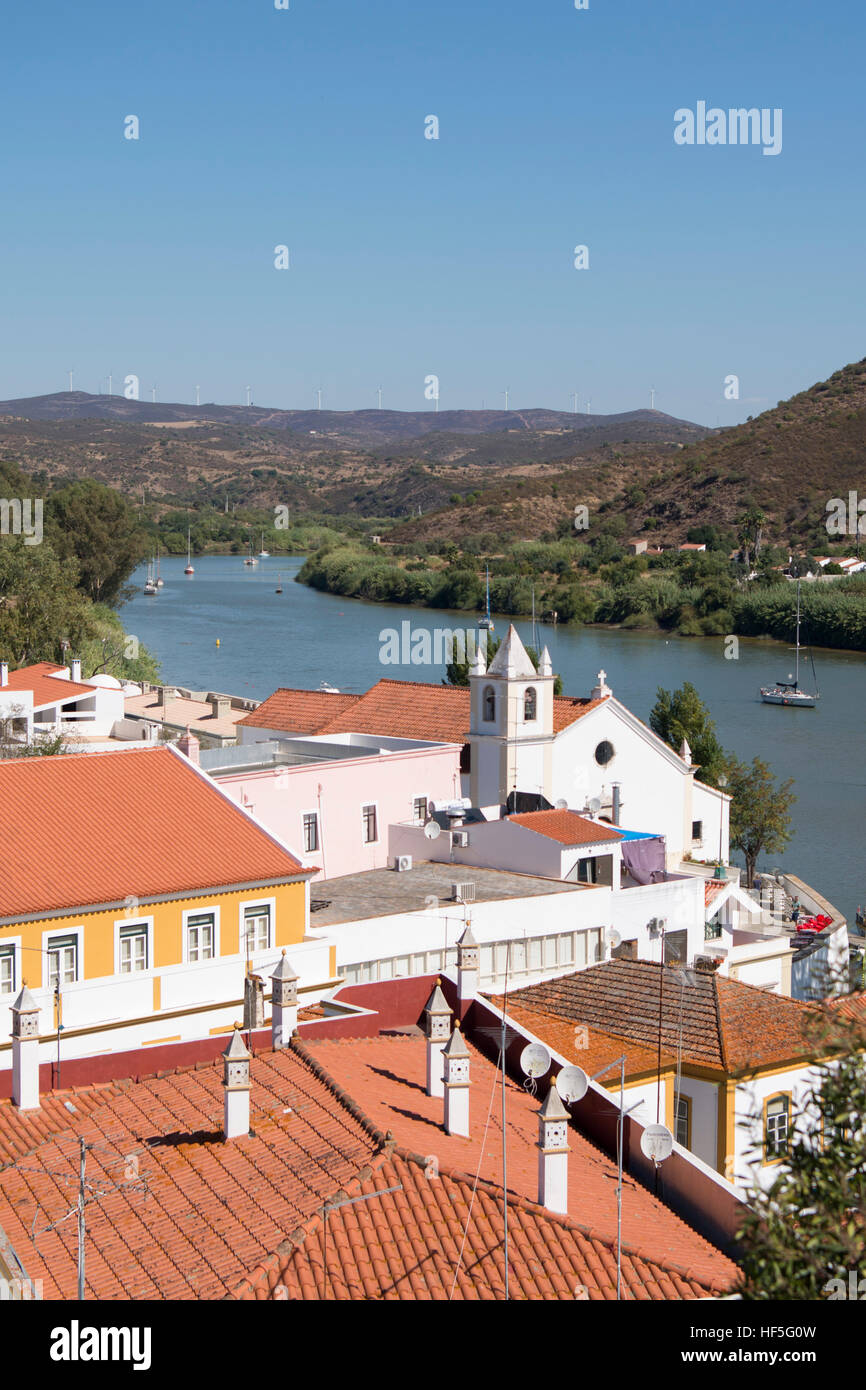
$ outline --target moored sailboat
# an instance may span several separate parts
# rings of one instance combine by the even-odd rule
[[[796,643],[795,673],[789,675],[787,681],[779,681],[775,685],[761,688],[761,697],[763,702],[791,707],[803,707],[814,708],[819,697],[817,691],[813,694],[801,689],[799,683],[800,631],[800,579],[797,583]]]

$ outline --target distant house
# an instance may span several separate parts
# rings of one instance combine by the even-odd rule
[[[705,543],[691,543],[687,542],[679,545],[677,550],[680,552],[704,552],[708,549]]]
[[[54,663],[42,662],[10,671],[6,661],[0,662],[0,719],[12,720],[10,733],[29,743],[38,732],[60,733],[74,740],[110,737],[116,724],[124,718],[124,692],[119,680],[109,675],[99,675],[82,680],[80,660],[73,659],[68,668]]]
[[[648,540],[636,538],[630,538],[625,544],[627,549],[630,554],[637,555],[646,553],[648,549]]]

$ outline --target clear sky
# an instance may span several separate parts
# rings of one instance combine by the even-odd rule
[[[79,5],[49,1],[6,7],[0,110],[3,213],[0,222],[0,399],[67,389],[99,390],[135,372],[144,399],[194,401],[241,402],[249,384],[255,404],[310,408],[318,386],[329,409],[373,407],[381,385],[386,408],[426,409],[424,377],[440,379],[440,408],[512,405],[570,409],[572,391],[597,414],[650,405],[708,425],[735,423],[865,355],[864,7],[853,0],[726,0],[593,0],[579,12],[571,0],[291,0],[287,11],[268,0],[87,0]],[[676,145],[674,112],[708,106],[782,108],[782,151],[774,157],[755,145]],[[274,247],[289,247],[290,270],[274,269]],[[724,399],[727,375],[739,376],[740,399]],[[577,244],[589,247],[589,269],[573,268]],[[141,121],[138,141],[123,138],[128,115]],[[439,120],[439,140],[425,139],[425,117]]]

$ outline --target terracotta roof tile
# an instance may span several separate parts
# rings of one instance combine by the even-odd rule
[[[595,822],[571,810],[557,809],[510,815],[507,820],[566,846],[576,846],[617,841],[622,839],[622,833],[613,826]]]
[[[525,1006],[516,1002],[516,996],[491,996],[494,1003],[520,1027],[542,1038],[544,1042],[567,1060],[591,1074],[615,1057],[626,1053],[626,1076],[656,1071],[659,1059],[657,1045],[648,1046],[622,1038],[598,1028],[572,1022],[551,1014],[539,1007]],[[619,1084],[619,1070],[599,1080],[601,1085],[611,1088]],[[661,1057],[662,1067],[675,1066],[676,1055],[663,1048]]]
[[[130,750],[121,758],[110,752],[0,761],[0,918],[123,901],[130,895],[143,899],[165,893],[209,888],[236,883],[284,879],[307,873],[296,859],[182,757],[168,748]],[[33,846],[50,846],[50,852],[34,855]]]
[[[95,687],[72,681],[64,677],[58,677],[55,673],[64,672],[67,668],[49,663],[38,663],[28,667],[20,668],[9,672],[7,682],[3,688],[8,689],[33,692],[34,708],[40,708],[60,701],[95,695]]]
[[[470,692],[468,688],[382,679],[362,695],[334,694],[316,691],[280,689],[238,724],[309,734],[356,732],[427,740],[463,743],[467,739],[470,721]],[[605,701],[560,696],[553,699],[554,732],[559,732]]]

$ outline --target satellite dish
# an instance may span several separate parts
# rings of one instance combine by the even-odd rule
[[[592,814],[597,814],[601,808],[601,800],[597,797],[593,797],[589,802],[589,809]]]
[[[425,837],[430,841],[437,839],[441,833],[441,826],[435,821],[430,821],[425,825],[424,830]]]
[[[588,1090],[588,1079],[586,1074],[581,1068],[570,1064],[562,1069],[556,1079],[555,1086],[560,1097],[566,1104],[581,1100]]]
[[[568,809],[568,801],[564,798],[559,798],[555,803],[555,809],[562,810]]]
[[[640,1145],[644,1156],[659,1164],[670,1156],[673,1150],[673,1137],[670,1130],[662,1124],[650,1124],[645,1127],[641,1138]]]
[[[615,929],[611,929],[606,932],[606,939],[611,949],[615,949],[619,947],[622,941],[621,934]]]
[[[551,1066],[551,1057],[549,1051],[544,1045],[536,1043],[527,1045],[523,1050],[520,1057],[520,1068],[528,1077],[539,1078],[545,1075]]]

